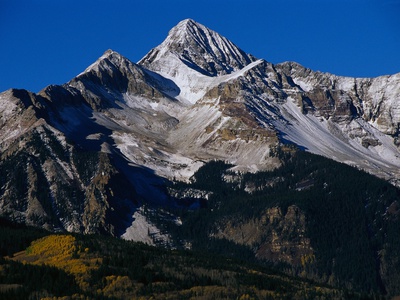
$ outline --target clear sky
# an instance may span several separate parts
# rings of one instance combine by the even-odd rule
[[[183,19],[190,18],[218,32],[229,39],[246,52],[273,63],[295,61],[309,68],[338,75],[357,77],[371,77],[400,73],[400,0],[220,0],[156,0],[150,1],[124,0],[0,0],[0,91],[12,88],[23,88],[36,92],[48,85],[65,83],[81,72],[108,49],[113,49],[135,63],[151,49],[162,42],[170,29]]]

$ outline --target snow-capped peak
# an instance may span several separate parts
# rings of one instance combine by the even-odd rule
[[[190,19],[185,19],[172,28],[163,43],[150,51],[139,63],[150,69],[157,71],[164,71],[165,60],[171,60],[171,55],[176,57],[187,66],[206,76],[211,76],[226,75],[241,69],[250,63],[256,60],[253,56],[247,54],[226,38],[214,31]]]

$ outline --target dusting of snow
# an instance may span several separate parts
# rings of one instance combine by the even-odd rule
[[[99,63],[105,59],[107,59],[111,54],[116,53],[112,50],[107,50],[104,54],[97,59],[94,63],[90,65],[82,72],[75,77],[78,77],[85,74],[86,73],[91,72],[89,71],[94,70],[98,69],[98,67]]]
[[[300,86],[303,91],[308,92],[312,90],[313,89],[313,85],[308,82],[306,82],[300,79],[296,78],[293,79],[293,80],[295,84]]]
[[[8,90],[0,94],[0,145],[7,147],[9,143],[22,134],[24,130],[19,123],[15,123],[14,116],[18,115],[22,110],[12,99],[12,91]]]
[[[10,99],[10,98],[12,94],[11,90],[6,91],[0,94],[0,111],[1,119],[0,121],[3,122],[9,118],[16,113],[17,113],[22,110]]]

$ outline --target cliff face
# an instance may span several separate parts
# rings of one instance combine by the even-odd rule
[[[304,265],[306,261],[314,257],[313,250],[310,239],[307,235],[306,228],[306,216],[299,208],[294,205],[288,207],[286,214],[282,215],[282,210],[278,207],[267,210],[266,218],[267,224],[267,237],[261,244],[256,252],[256,256],[262,259],[266,259],[272,261],[282,261],[294,266]]]
[[[130,221],[130,216],[125,214],[133,209],[136,197],[134,190],[115,168],[111,165],[109,156],[105,153],[85,152],[68,142],[63,134],[44,122],[39,120],[26,132],[18,136],[2,154],[0,165],[1,179],[1,198],[2,216],[18,222],[41,227],[54,231],[63,231],[93,233],[106,232],[112,234],[118,234],[121,226],[126,226],[122,221],[126,216]],[[120,214],[119,221],[115,215]],[[127,190],[119,188],[123,185]]]
[[[301,104],[305,112],[310,112],[326,118],[332,118],[336,122],[348,122],[355,118],[360,118],[372,124],[380,131],[391,136],[398,137],[399,111],[399,107],[398,100],[400,96],[400,89],[399,84],[400,74],[396,74],[391,76],[383,76],[375,78],[357,78],[341,77],[326,73],[314,72],[295,63],[285,63],[275,66],[283,73],[296,85],[304,92],[300,94]]]
[[[218,225],[218,230],[216,234],[212,234],[213,238],[226,239],[235,243],[248,246],[255,250],[255,256],[260,259],[276,262],[283,262],[293,266],[301,266],[308,259],[313,257],[313,251],[310,240],[306,232],[306,218],[304,213],[295,205],[288,206],[287,213],[283,213],[280,207],[267,208],[265,212],[256,218],[244,221],[232,220],[228,220]]]

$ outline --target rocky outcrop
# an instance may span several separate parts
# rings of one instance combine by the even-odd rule
[[[306,216],[297,206],[293,205],[288,207],[286,213],[279,207],[274,207],[266,210],[259,218],[247,220],[229,220],[223,223],[217,225],[217,233],[210,235],[215,238],[222,238],[227,239],[236,243],[249,246],[255,249],[255,254],[257,258],[275,262],[284,262],[294,266],[302,266],[314,258],[314,252],[311,246],[311,242],[306,233]]]
[[[311,246],[311,242],[306,233],[306,216],[297,206],[293,205],[287,208],[287,212],[283,213],[281,208],[276,207],[274,208],[268,209],[265,215],[265,223],[267,228],[266,237],[259,246],[256,252],[256,256],[261,259],[266,259],[272,261],[279,261],[288,263],[294,266],[304,265],[305,263],[313,258],[314,252]]]
[[[278,71],[286,75],[295,84],[301,97],[301,103],[305,113],[309,112],[327,118],[331,118],[336,122],[348,122],[355,118],[363,118],[365,121],[370,122],[382,132],[396,137],[398,133],[398,125],[400,121],[399,105],[397,100],[400,98],[400,73],[392,76],[383,76],[375,78],[353,78],[336,76],[328,73],[315,72],[300,65],[295,63],[284,63],[276,66]]]

